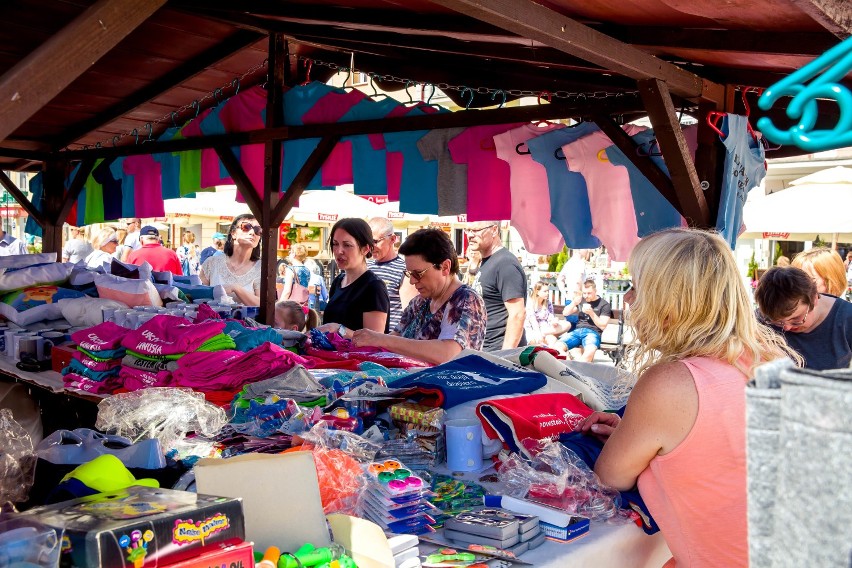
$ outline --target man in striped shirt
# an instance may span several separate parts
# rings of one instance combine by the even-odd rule
[[[368,268],[384,281],[386,285],[390,303],[389,322],[389,330],[394,331],[396,326],[399,322],[403,311],[411,299],[417,295],[417,290],[403,274],[406,267],[404,259],[398,255],[396,246],[397,236],[390,220],[382,217],[374,217],[369,222],[373,235],[374,243],[373,258],[368,263]]]

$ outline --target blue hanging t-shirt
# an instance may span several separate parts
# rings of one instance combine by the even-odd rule
[[[104,220],[116,220],[122,217],[122,183],[121,178],[116,178],[110,168],[112,160],[105,160],[92,170],[92,176],[96,182],[103,186],[103,198]]]
[[[128,174],[124,172],[123,164],[125,157],[120,157],[113,160],[109,167],[113,177],[121,181],[122,194],[121,209],[121,218],[130,218],[135,217],[135,203],[134,176]]]
[[[169,199],[180,198],[181,194],[179,185],[180,175],[180,157],[179,153],[166,152],[162,153],[153,154],[152,158],[161,165],[161,175],[162,199]],[[180,131],[180,128],[174,127],[170,127],[163,132],[157,140],[161,142],[173,140]]]
[[[605,149],[607,157],[612,164],[623,166],[627,169],[630,182],[630,187],[638,230],[638,236],[643,237],[663,229],[682,226],[682,217],[674,207],[638,169],[617,146],[612,145]],[[653,130],[647,129],[633,136],[633,140],[641,147],[648,149],[655,137]],[[669,172],[661,155],[649,155],[650,159],[670,178]]]
[[[752,137],[748,128],[748,117],[728,113],[723,120],[722,132],[726,134],[723,143],[726,149],[726,155],[723,174],[723,182],[717,219],[715,227],[732,248],[735,248],[742,224],[743,208],[750,190],[758,185],[766,175],[765,154],[763,146]]]
[[[575,126],[553,130],[531,139],[526,143],[534,160],[546,168],[551,205],[551,222],[560,232],[569,248],[595,249],[602,245],[592,234],[592,220],[588,192],[585,179],[582,174],[570,171],[564,159],[557,158],[554,154],[556,150],[600,129],[594,123],[583,122]]]
[[[352,165],[354,190],[356,195],[387,195],[386,150],[373,148],[369,136],[365,135],[343,137],[341,141],[349,141],[352,146]],[[389,98],[377,101],[369,98],[356,104],[341,118],[341,122],[377,119],[385,118],[391,112],[401,106],[398,102]]]

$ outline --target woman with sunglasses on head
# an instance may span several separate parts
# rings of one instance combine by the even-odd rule
[[[848,368],[852,359],[852,304],[834,296],[819,292],[819,286],[805,270],[792,267],[772,267],[759,280],[754,297],[767,324],[784,337],[789,346],[803,357],[806,368],[821,370]]]
[[[114,228],[103,228],[92,240],[92,245],[94,249],[85,259],[86,267],[94,269],[100,268],[105,265],[110,265],[114,257],[119,240]]]
[[[211,286],[222,285],[233,300],[243,305],[260,306],[260,280],[261,276],[260,255],[260,242],[262,229],[252,214],[243,214],[236,217],[229,228],[223,250],[224,254],[211,256],[202,265],[199,274],[202,284]]]
[[[353,218],[344,218],[336,222],[331,231],[331,247],[333,256],[341,273],[332,282],[329,293],[329,299],[323,315],[324,324],[318,328],[322,331],[336,333],[345,338],[352,338],[354,332],[363,328],[382,334],[387,332],[390,305],[386,287],[383,281],[367,268],[367,259],[371,257],[374,244],[372,231],[365,220]]]
[[[780,357],[798,358],[774,333],[757,320],[730,246],[716,233],[686,229],[670,229],[647,236],[636,245],[629,260],[634,286],[629,317],[637,339],[630,358],[638,377],[621,418],[613,413],[595,412],[580,423],[578,430],[606,442],[593,468],[603,483],[621,491],[637,488],[674,556],[665,566],[716,567],[748,567],[747,524],[745,390],[756,366]]]
[[[399,251],[405,258],[405,275],[415,287],[419,295],[412,299],[404,311],[399,324],[387,335],[365,330],[355,331],[353,338],[354,345],[379,347],[401,354],[436,364],[443,363],[453,358],[464,349],[481,350],[485,334],[486,313],[482,298],[470,287],[461,283],[459,279],[459,264],[455,248],[446,233],[439,229],[421,229],[408,236]]]

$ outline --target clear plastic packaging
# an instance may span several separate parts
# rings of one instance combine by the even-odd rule
[[[206,401],[202,394],[185,388],[153,387],[132,392],[118,394],[104,400],[99,404],[96,428],[105,431],[111,431],[135,441],[147,438],[157,438],[166,453],[180,459],[191,456],[205,457],[215,454],[215,444],[203,438],[215,436],[229,422],[222,408]],[[196,437],[187,438],[189,432],[195,433]]]
[[[534,457],[529,461],[514,453],[499,467],[498,475],[503,487],[503,494],[540,502],[589,519],[600,520],[610,519],[618,514],[618,502],[620,498],[618,492],[602,484],[594,472],[577,456],[558,441],[544,440],[536,441],[528,439],[523,442],[528,453]]]
[[[58,535],[55,529],[27,519],[10,518],[6,520],[0,520],[0,567],[53,568],[59,565],[59,560],[61,549],[61,528]]]
[[[3,407],[0,411],[0,508],[6,509],[6,504],[25,501],[34,480],[34,468],[36,459],[34,453],[33,444],[29,434],[14,418],[11,410]]]

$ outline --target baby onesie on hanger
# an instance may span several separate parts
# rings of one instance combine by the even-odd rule
[[[600,246],[600,242],[592,233],[592,219],[586,182],[581,174],[570,171],[565,160],[557,158],[555,153],[558,149],[561,155],[561,146],[570,143],[600,129],[592,122],[583,122],[578,125],[554,130],[526,141],[533,159],[546,168],[551,211],[550,221],[562,234],[569,248],[593,249]]]
[[[758,185],[766,175],[765,152],[763,146],[752,137],[748,129],[748,118],[740,115],[729,114],[723,119],[722,132],[728,134],[723,140],[726,150],[722,190],[720,197],[720,203],[716,226],[722,237],[734,248],[742,228],[743,208],[750,190]]]
[[[285,124],[291,125],[336,123],[356,104],[365,98],[365,94],[357,90],[345,91],[315,81],[307,85],[294,87],[284,93],[284,110]],[[290,140],[283,143],[284,155],[281,187],[283,192],[287,190],[306,161],[320,142],[319,137],[310,139]],[[305,189],[334,189],[334,186],[325,186],[322,182],[322,168],[307,184]]]
[[[222,109],[217,113],[212,113],[201,122],[201,130],[207,135],[223,134],[261,129],[265,128],[265,114],[267,98],[267,91],[258,85],[249,89],[243,90],[220,105]],[[251,144],[232,148],[239,159],[242,167],[257,192],[258,196],[262,199],[264,190],[264,166],[265,144]]]
[[[437,160],[438,166],[437,192],[438,202],[438,216],[465,214],[467,209],[467,165],[454,163],[448,148],[449,141],[464,131],[464,127],[432,130],[417,142],[418,149],[425,160]]]
[[[588,191],[593,224],[593,234],[606,246],[611,260],[626,261],[630,252],[639,240],[638,231],[627,170],[614,165],[607,160],[604,150],[613,143],[603,132],[598,131],[572,143],[561,147],[571,170],[582,174],[586,181]],[[622,127],[629,135],[633,135],[645,129],[629,124]]]
[[[546,170],[542,165],[534,161],[524,145],[530,139],[554,130],[564,128],[562,124],[547,124],[542,127],[531,124],[526,124],[514,129],[494,136],[497,157],[507,162],[510,168],[511,208],[511,224],[519,233],[528,252],[535,254],[551,254],[561,251],[564,245],[564,240],[558,229],[548,221],[551,217],[550,200]],[[518,154],[518,146],[525,154]]]
[[[498,158],[493,137],[521,125],[521,123],[481,126],[468,128],[449,142],[448,147],[453,160],[457,163],[466,163],[468,167],[467,200],[467,220],[471,222],[476,221],[507,220],[511,219],[511,194],[509,182],[509,164]]]
[[[161,190],[161,166],[149,155],[140,155],[124,158],[123,167],[126,174],[134,176],[134,193],[136,217],[144,218],[165,216],[164,205]]]
[[[341,148],[333,160],[327,161],[323,168],[323,185],[333,185],[354,184],[355,195],[387,195],[386,154],[385,149],[374,149],[367,135],[344,137],[334,150]],[[402,105],[392,99],[373,100],[368,97],[355,105],[341,118],[339,122],[378,119],[384,118]]]
[[[606,156],[613,165],[625,167],[627,170],[638,230],[638,236],[643,237],[660,230],[684,225],[684,219],[674,207],[638,169],[617,146],[613,145],[606,149]],[[633,140],[647,153],[656,137],[653,130],[649,129],[632,136]],[[666,175],[670,176],[662,156],[651,154],[650,159],[659,166]]]

